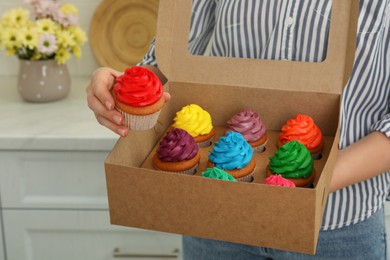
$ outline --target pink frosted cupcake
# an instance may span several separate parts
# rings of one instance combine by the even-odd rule
[[[145,68],[139,66],[135,66],[125,70],[124,74],[116,78],[116,82],[111,91],[115,100],[115,108],[123,115],[125,120],[124,123],[129,129],[138,131],[151,129],[156,125],[160,112],[165,102],[163,95],[163,89],[162,84],[158,77],[151,71]]]
[[[241,111],[233,116],[228,120],[227,125],[228,131],[234,131],[242,134],[244,138],[251,146],[255,152],[262,152],[265,150],[265,146],[268,140],[266,132],[266,128],[264,124],[258,115],[254,110],[246,109]]]
[[[280,175],[278,174],[274,174],[276,175],[271,175],[265,179],[264,184],[277,186],[290,187],[295,188],[296,186],[293,181],[284,178]]]
[[[199,148],[193,137],[186,132],[186,131],[182,129],[175,128],[165,134],[159,145],[159,146],[153,158],[153,164],[156,169],[161,171],[178,173],[191,175],[195,174],[200,160]]]

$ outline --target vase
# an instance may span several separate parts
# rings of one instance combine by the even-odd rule
[[[65,98],[70,92],[71,81],[68,69],[66,64],[59,64],[54,60],[41,60],[37,61],[25,60],[19,60],[18,86],[18,90],[21,96],[25,101],[34,102],[49,102],[59,100]]]

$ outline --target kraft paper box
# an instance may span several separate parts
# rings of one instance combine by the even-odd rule
[[[347,81],[353,63],[358,5],[358,0],[334,0],[327,55],[325,61],[316,63],[196,56],[190,54],[187,47],[192,0],[165,0],[160,2],[158,21],[156,54],[160,69],[170,79],[165,87],[172,95],[171,101],[166,104],[154,129],[143,132],[131,132],[128,137],[119,140],[105,162],[106,177],[111,223],[117,225],[168,232],[314,254],[323,213],[328,194],[328,188],[338,148],[338,123],[341,90]],[[216,131],[215,142],[224,134],[224,127],[229,117],[242,109],[249,108],[257,111],[267,127],[269,138],[265,153],[255,154],[257,165],[253,183],[234,183],[200,177],[206,166],[208,151],[211,147],[201,149],[201,162],[197,174],[193,176],[165,173],[154,170],[151,161],[160,139],[171,127],[173,117],[182,107],[192,103],[198,104],[211,114]],[[270,157],[277,150],[276,143],[282,124],[299,113],[310,115],[321,129],[325,142],[322,159],[315,161],[316,177],[314,188],[288,188],[264,185],[265,169]]]

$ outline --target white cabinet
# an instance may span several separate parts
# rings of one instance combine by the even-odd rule
[[[0,163],[3,167],[0,168],[0,190],[3,208],[49,208],[94,209],[107,209],[108,206],[104,170],[104,161],[109,152],[77,151],[0,151]]]
[[[73,211],[65,210],[5,210],[4,214],[5,224],[5,236],[7,240],[7,250],[8,260],[19,260],[23,259],[34,260],[98,260],[131,259],[180,259],[174,252],[180,251],[180,237],[176,235],[129,228],[116,227],[109,224],[108,211],[83,211],[77,210]],[[156,257],[148,258],[147,255],[156,255]],[[172,255],[172,258],[167,258],[166,255]],[[121,257],[128,254],[129,258]]]
[[[1,207],[0,210],[0,260],[5,260],[5,254],[4,247],[3,234],[4,236],[3,229],[3,225],[2,216]],[[1,205],[1,200],[0,201],[0,207]],[[1,199],[1,196],[0,198]]]
[[[108,151],[0,151],[0,193],[2,201],[3,230],[6,244],[7,260],[63,260],[88,260],[127,259],[181,259],[181,236],[176,235],[110,225],[104,171],[104,159],[108,156]],[[156,257],[147,258],[148,255]],[[168,254],[173,257],[167,258]]]
[[[98,124],[92,113],[87,106],[85,98],[85,87],[88,83],[89,77],[72,77],[72,87],[70,95],[65,99],[55,102],[35,104],[22,101],[15,89],[8,86],[16,86],[16,77],[0,77],[0,241],[0,260],[66,260],[161,259],[180,259],[181,245],[181,237],[176,235],[110,225],[104,169],[104,161],[117,140],[118,136]]]

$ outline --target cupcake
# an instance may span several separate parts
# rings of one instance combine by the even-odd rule
[[[165,102],[163,95],[163,91],[162,84],[158,77],[151,71],[145,68],[139,66],[135,66],[125,70],[124,74],[116,78],[116,82],[111,91],[115,101],[115,107],[124,117],[124,125],[128,126],[129,129],[138,131],[151,129],[156,125],[159,114]]]
[[[198,105],[194,104],[190,104],[182,108],[176,115],[173,120],[174,120],[173,127],[183,129],[187,131],[195,140],[200,147],[206,147],[211,145],[211,141],[215,134],[215,132],[212,124],[212,120],[210,114]]]
[[[277,174],[273,174],[265,179],[264,184],[276,186],[291,187],[293,188],[296,187],[294,183],[290,180],[283,178],[281,175]]]
[[[231,175],[225,171],[218,168],[207,168],[205,172],[202,172],[202,176],[208,178],[216,179],[220,180],[224,180],[228,181],[237,182],[237,180]]]
[[[255,161],[253,157],[253,149],[240,133],[234,132],[228,132],[225,136],[221,137],[217,143],[216,141],[213,148],[210,152],[207,166],[210,168],[215,167],[223,170],[232,175],[237,181],[246,182],[251,182],[253,179],[253,174],[255,170],[256,165]]]
[[[265,146],[268,140],[266,132],[266,128],[264,124],[256,112],[252,110],[247,109],[241,111],[233,116],[228,120],[227,124],[228,132],[229,130],[241,133],[246,141],[250,144],[255,152],[262,152],[265,150]]]
[[[153,158],[153,165],[155,169],[167,172],[171,172],[191,175],[196,173],[196,170],[199,164],[200,158],[199,149],[193,137],[188,134],[185,130],[181,129],[173,129],[167,133],[160,142],[156,153]]]
[[[323,140],[321,131],[310,116],[301,114],[299,114],[293,119],[288,120],[284,126],[282,127],[281,132],[279,137],[278,146],[280,146],[290,141],[295,140],[305,145],[312,155],[313,159],[319,159],[323,148]]]
[[[311,187],[314,181],[315,175],[314,162],[312,158],[308,149],[304,145],[297,141],[290,141],[279,148],[272,157],[269,158],[270,162],[266,169],[267,177],[277,174],[293,182],[296,187]]]

